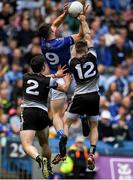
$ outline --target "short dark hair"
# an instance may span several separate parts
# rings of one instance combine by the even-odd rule
[[[30,64],[31,67],[33,72],[36,73],[40,73],[44,65],[44,56],[41,54],[35,56],[31,59]]]
[[[83,51],[86,46],[87,48],[87,42],[82,40],[77,42],[76,41],[75,47],[76,51],[80,53],[81,52]]]
[[[50,33],[51,25],[50,24],[42,23],[39,27],[39,29],[38,29],[40,37],[44,37],[42,38],[47,39],[49,37]]]

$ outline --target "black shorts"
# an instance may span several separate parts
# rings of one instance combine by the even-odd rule
[[[39,108],[33,107],[26,107],[21,114],[21,130],[33,130],[38,131],[42,130],[47,127],[50,123],[50,121],[48,117],[48,113],[44,110]]]
[[[91,93],[83,94],[75,95],[70,104],[67,111],[74,114],[82,115],[86,114],[88,116],[95,116],[99,115],[99,105],[100,97],[98,93],[99,92],[93,92]]]

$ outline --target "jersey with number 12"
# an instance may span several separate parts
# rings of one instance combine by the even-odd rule
[[[73,74],[76,81],[77,85],[75,92],[75,94],[82,94],[94,92],[99,91],[98,83],[99,79],[99,76],[97,66],[97,56],[94,48],[92,47],[91,49],[90,47],[87,54],[80,57],[75,57],[69,60],[69,68],[70,70]]]
[[[41,39],[41,48],[46,61],[50,69],[51,74],[52,73],[55,73],[57,70],[59,65],[63,66],[64,64],[68,65],[68,62],[70,58],[70,46],[74,44],[74,41],[72,37],[70,36],[66,36],[68,37],[54,39],[47,41],[45,39]]]

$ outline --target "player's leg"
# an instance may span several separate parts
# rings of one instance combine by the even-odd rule
[[[72,123],[73,118],[71,118],[70,116],[70,118],[65,115],[63,119],[65,134],[63,130],[63,134],[60,136],[59,147],[60,153],[56,156],[52,162],[53,164],[57,164],[58,163],[62,160],[63,160],[66,155],[66,149],[67,139],[69,132],[69,128]],[[72,92],[74,91],[71,89],[75,89],[75,84],[73,80],[73,84],[72,82],[71,86],[69,90],[69,93],[68,92],[69,96],[71,91]],[[73,105],[73,98],[72,101],[69,106],[68,109],[70,110],[71,108],[72,103]],[[65,103],[61,104],[65,106],[63,106],[63,112],[64,110],[65,109],[66,109]],[[76,117],[75,117],[74,118],[78,118]]]
[[[88,123],[88,119],[86,115],[86,114],[82,115],[80,117],[82,125],[82,128],[83,136],[88,137],[90,132],[90,128]]]
[[[50,104],[50,103],[49,101],[48,108],[48,116],[51,122],[52,125],[53,123],[53,115],[52,110]]]
[[[60,154],[57,154],[52,162],[53,164],[57,164],[61,161],[66,159],[66,146],[69,135],[69,129],[71,125],[73,122],[73,120],[77,118],[78,116],[77,114],[73,114],[69,112],[66,112],[64,118],[64,135],[60,138],[59,145]]]
[[[48,176],[50,176],[54,173],[52,173],[51,162],[51,150],[49,146],[48,140],[49,132],[49,127],[46,127],[46,128],[40,131],[37,131],[37,134],[40,146],[41,146],[42,154],[44,165],[45,168],[47,165],[47,169],[44,170],[48,172],[43,173],[45,174],[48,173]]]
[[[72,119],[70,119],[65,116],[64,119],[64,135],[60,138],[59,145],[59,151],[60,153],[55,156],[52,162],[53,164],[57,164],[61,161],[65,160],[66,158],[66,146],[68,138],[69,133],[69,129],[72,123]]]
[[[82,107],[82,112],[88,116],[89,127],[90,129],[89,138],[91,146],[90,149],[90,153],[88,159],[88,168],[91,170],[93,170],[95,167],[94,155],[96,150],[96,146],[98,139],[98,128],[99,112],[99,100],[100,98],[98,92],[91,92],[93,93],[88,93],[80,96],[81,101],[79,102],[82,102],[83,106]]]
[[[60,140],[59,144],[60,154],[62,157],[66,156],[66,148],[67,140],[69,136],[69,130],[71,126],[71,124],[74,122],[72,121],[78,118],[78,114],[75,114],[71,113],[71,109],[69,110],[70,112],[67,111],[65,114],[64,119],[64,136],[62,136],[62,138]]]
[[[73,118],[70,117],[66,115],[66,114],[65,112],[64,121],[64,134],[61,138],[59,142],[59,148],[61,157],[65,157],[66,155],[66,146],[69,135],[69,129],[71,125],[73,122]]]
[[[34,108],[24,108],[22,112],[21,111],[20,124],[20,138],[24,149],[27,154],[34,159],[36,159],[37,156],[39,156],[39,153],[36,147],[33,146],[33,143],[36,131],[34,120],[36,115],[36,109]]]
[[[58,137],[60,138],[62,137],[64,133],[63,126],[63,121],[64,113],[66,109],[67,99],[66,93],[62,92],[52,89],[51,90],[50,95],[51,99],[51,103],[50,104],[52,112],[53,122],[53,124],[57,132]],[[73,90],[75,86],[74,82],[72,82],[70,87],[68,93],[73,92]],[[62,78],[60,79],[58,79],[57,82],[61,84],[64,84],[64,79]]]
[[[60,140],[64,140],[63,141],[66,145],[67,138],[64,134],[63,123],[63,114],[64,110],[65,98],[61,99],[59,99],[53,100],[51,102],[51,107],[53,115],[53,124],[57,132],[57,134]],[[53,164],[57,164],[58,163],[62,160],[63,160],[65,159],[61,157],[60,154],[60,153],[58,154],[57,155],[52,162]],[[61,146],[59,141],[59,152],[60,150],[60,146]]]
[[[42,173],[45,179],[46,178],[47,178],[51,176],[52,175],[51,160],[51,151],[48,143],[49,129],[50,119],[48,117],[48,113],[45,111],[41,109],[40,109],[37,114],[38,118],[37,122],[36,120],[37,135],[42,152],[42,163],[43,161],[42,168]]]
[[[69,136],[69,128],[70,128],[73,120],[73,119],[68,118],[66,115],[64,116],[64,133],[68,137]],[[66,114],[66,113],[65,113]]]
[[[38,149],[37,151],[36,147],[33,146],[33,143],[35,135],[35,131],[33,130],[21,130],[20,133],[20,137],[23,148],[26,153],[27,154],[32,158],[36,160],[36,158],[39,154]]]
[[[95,116],[91,117],[91,118],[89,122],[90,132],[89,136],[90,144],[90,150],[88,160],[88,167],[91,171],[92,170],[95,168],[95,162],[94,157],[96,149],[96,145],[98,140],[98,122],[99,116]]]
[[[70,99],[70,103],[69,106],[64,109],[68,108],[67,109],[67,110],[68,111],[64,112],[64,116],[63,120],[64,124],[64,134],[61,138],[59,144],[60,154],[62,157],[66,156],[66,150],[67,138],[69,135],[69,129],[74,120],[78,118],[78,114],[73,113],[73,111],[75,108],[74,108],[77,104],[77,99],[75,102],[74,96],[72,97],[73,94],[76,87],[76,82],[74,78],[74,76],[71,83],[71,84],[67,93],[67,97],[69,101]],[[80,107],[78,106],[76,107],[76,111],[77,113],[78,111],[77,107],[78,108]]]
[[[71,125],[73,122],[73,120],[77,119],[79,117],[78,113],[80,109],[80,105],[79,105],[80,103],[79,98],[76,96],[72,98],[71,102],[68,107],[67,111],[65,112],[64,121],[64,136],[62,136],[62,138],[60,140],[59,144],[60,154],[62,157],[66,155],[66,149],[67,139],[69,135],[69,129]]]
[[[44,172],[46,166],[43,159],[42,158],[37,149],[34,145],[33,147],[33,143],[35,135],[35,131],[33,130],[22,130],[24,131],[20,131],[20,137],[22,144],[23,147],[25,152],[32,158],[37,161],[37,164],[38,162],[40,168],[41,168],[42,173],[43,173],[44,177],[48,177],[48,175],[47,175],[48,173],[46,175],[46,171],[44,175],[43,171]]]
[[[77,119],[79,115],[77,114],[75,114],[71,113],[71,110],[73,110],[73,103],[71,103],[69,107],[68,106],[69,111],[65,112],[64,121],[64,135],[60,138],[59,145],[60,154],[57,154],[52,162],[54,164],[58,164],[60,161],[65,160],[66,156],[66,146],[69,134],[69,129],[71,125],[72,124],[74,119]]]
[[[95,120],[91,120],[90,118],[89,124],[90,128],[90,132],[89,136],[90,142],[92,146],[96,146],[98,139],[98,120],[99,116],[96,116],[91,118],[95,118]],[[90,153],[94,154],[95,153],[95,149],[90,149]]]
[[[48,172],[45,176],[44,171],[46,167],[47,169],[47,166],[45,166],[43,159],[39,153],[36,147],[34,146],[33,145],[34,138],[35,136],[35,132],[39,130],[41,130],[47,127],[49,122],[49,121],[44,122],[45,117],[48,118],[47,112],[39,108],[31,107],[27,107],[29,108],[24,108],[23,112],[21,114],[21,127],[20,136],[22,143],[23,146],[26,153],[31,157],[38,162],[39,166],[41,169],[43,175],[46,179],[48,176],[47,177]]]
[[[61,138],[64,133],[63,126],[63,116],[65,105],[64,107],[65,103],[66,100],[64,96],[63,98],[51,100],[51,107],[53,119],[53,124],[57,132],[58,137]]]

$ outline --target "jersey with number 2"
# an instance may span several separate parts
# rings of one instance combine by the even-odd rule
[[[68,62],[70,58],[70,46],[74,44],[74,41],[72,37],[70,36],[66,36],[68,37],[54,39],[52,40],[46,41],[45,39],[41,39],[41,48],[46,61],[50,69],[51,74],[52,73],[55,73],[57,70],[59,65],[63,66],[64,64],[68,65]]]
[[[45,105],[47,104],[47,100],[49,91],[50,88],[54,88],[56,89],[58,85],[56,82],[56,80],[52,78],[48,77],[45,76],[41,74],[31,73],[26,73],[23,78],[23,91],[24,101],[36,102],[36,103]]]

